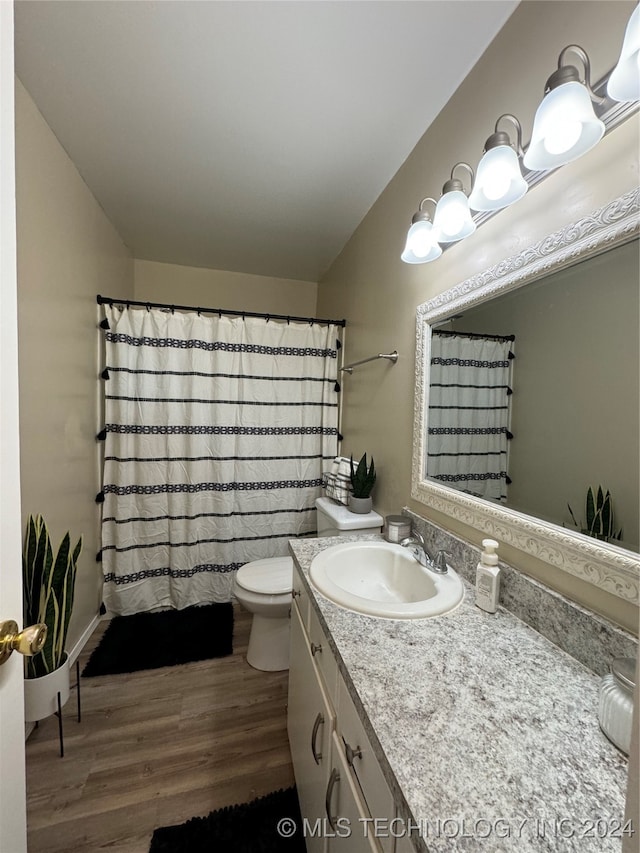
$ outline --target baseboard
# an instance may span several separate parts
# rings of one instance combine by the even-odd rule
[[[101,619],[100,615],[95,615],[91,622],[88,625],[79,639],[69,653],[69,657],[70,665],[73,666],[92,634],[100,623]]]

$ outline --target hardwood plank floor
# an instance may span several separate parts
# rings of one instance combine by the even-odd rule
[[[179,823],[221,807],[247,801],[294,783],[286,729],[287,672],[271,673],[258,672],[245,663],[251,615],[236,606],[232,656],[153,671],[81,679],[82,721],[77,724],[74,692],[63,710],[65,757],[59,758],[57,718],[44,719],[27,740],[28,853],[91,853],[107,850],[111,853],[147,853],[154,828]],[[81,670],[109,623],[101,623],[80,657]]]

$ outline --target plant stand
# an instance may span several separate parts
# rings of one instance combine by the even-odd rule
[[[68,691],[57,690],[55,694],[52,698],[57,709],[52,712],[58,719],[60,757],[64,758],[64,737],[62,708],[68,698]],[[76,676],[76,683],[69,689],[76,689],[77,709],[77,722],[81,723],[81,688],[79,660],[76,660],[75,666]],[[35,721],[35,727],[39,728],[39,719]]]

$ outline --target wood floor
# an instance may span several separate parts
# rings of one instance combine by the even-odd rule
[[[253,670],[245,661],[251,615],[236,607],[233,656],[159,670],[82,679],[82,722],[77,724],[74,692],[63,710],[65,757],[59,758],[57,718],[53,717],[42,722],[27,740],[28,853],[91,853],[108,849],[111,853],[148,853],[153,828],[180,823],[224,806],[244,802],[294,783],[286,729],[287,672],[266,673]],[[103,622],[79,658],[81,669],[107,626]]]

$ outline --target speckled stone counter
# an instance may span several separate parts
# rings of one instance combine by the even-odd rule
[[[465,598],[455,612],[429,620],[389,620],[372,618],[339,608],[314,590],[307,576],[314,555],[346,539],[291,540],[289,548],[302,572],[316,610],[403,818],[421,824],[413,843],[418,850],[508,853],[621,850],[628,759],[602,735],[597,719],[598,677],[502,607],[492,616],[474,606],[474,590],[465,580]]]

